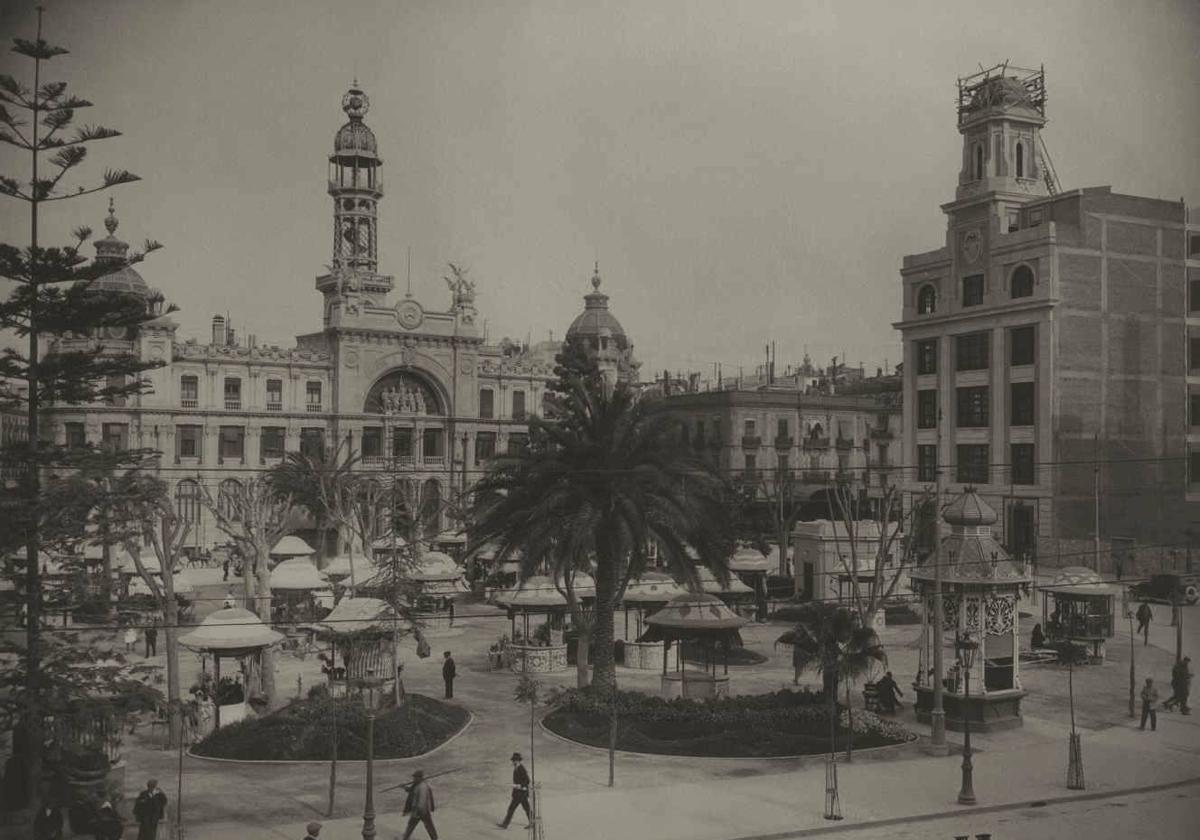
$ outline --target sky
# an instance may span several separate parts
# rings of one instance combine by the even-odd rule
[[[144,180],[46,209],[42,227],[52,242],[82,223],[100,232],[111,193],[126,242],[154,238],[166,245],[137,269],[179,307],[180,336],[205,337],[212,314],[228,312],[239,332],[279,345],[320,328],[321,304],[313,280],[331,260],[332,208],[324,180],[343,95],[355,76],[372,101],[366,120],[379,139],[385,195],[380,205],[380,269],[405,286],[410,251],[412,291],[428,310],[447,308],[446,262],[469,266],[490,340],[560,337],[581,308],[596,259],[614,312],[633,342],[644,371],[751,371],[773,340],[780,370],[809,352],[818,363],[837,355],[873,368],[898,361],[902,255],[934,249],[945,242],[941,204],[953,199],[961,145],[955,126],[955,79],[996,62],[1045,67],[1048,91],[1046,142],[1063,187],[1111,185],[1116,191],[1200,203],[1200,4],[1192,0],[1018,0],[975,2],[576,0],[339,0],[44,0],[46,38],[72,51],[52,62],[50,76],[96,104],[78,117],[122,130],[124,136],[94,144],[81,183],[110,167],[128,167]],[[2,0],[0,35],[33,37],[34,2]],[[26,207],[8,198],[0,202],[0,242],[26,242]],[[4,52],[0,72],[28,79],[28,61]],[[28,162],[0,150],[0,172],[20,176]]]

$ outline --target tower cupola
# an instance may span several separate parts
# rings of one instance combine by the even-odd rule
[[[1046,124],[1044,70],[1025,70],[1004,64],[958,80],[958,129],[963,138],[962,165],[955,199],[960,201],[995,192],[1017,197],[1041,197],[1047,194],[1041,155],[1040,129]]]
[[[334,226],[333,265],[335,270],[374,274],[377,269],[377,202],[384,195],[379,171],[382,164],[377,152],[377,143],[374,133],[362,120],[369,109],[369,99],[356,81],[342,98],[342,109],[349,119],[335,134],[334,152],[329,158],[328,192],[334,203]]]

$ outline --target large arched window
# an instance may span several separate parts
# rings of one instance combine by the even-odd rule
[[[1017,142],[1015,150],[1016,177],[1021,178],[1025,176],[1024,169],[1024,148],[1023,143]]]
[[[217,501],[217,510],[221,516],[235,522],[240,518],[242,486],[237,479],[229,478],[222,481],[219,486]]]
[[[201,501],[201,490],[199,484],[194,479],[184,479],[178,482],[175,492],[176,511],[180,519],[193,525],[199,521]]]
[[[974,180],[982,180],[984,176],[984,152],[982,144],[976,144],[974,151]]]
[[[917,313],[922,315],[936,313],[937,301],[937,289],[931,284],[926,284],[920,288],[917,298]]]
[[[1026,265],[1021,265],[1016,268],[1011,275],[1010,284],[1010,290],[1011,298],[1018,298],[1029,297],[1033,295],[1034,283],[1035,278],[1032,269]]]

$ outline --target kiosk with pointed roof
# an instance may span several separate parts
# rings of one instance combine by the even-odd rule
[[[664,607],[646,619],[648,629],[641,639],[646,642],[663,642],[661,690],[664,698],[684,697],[696,699],[729,696],[728,655],[731,646],[741,646],[740,629],[748,621],[736,614],[716,596],[703,593],[687,593],[674,598]],[[698,643],[705,652],[704,671],[689,671],[681,653],[682,644],[685,640]],[[670,645],[676,643],[675,671],[668,670]],[[723,672],[718,674],[718,650],[723,654]]]
[[[283,635],[269,628],[252,612],[238,607],[226,607],[209,614],[194,630],[179,638],[179,644],[194,650],[209,653],[214,657],[214,686],[220,684],[220,661],[222,657],[241,659],[258,655],[265,649],[283,640]],[[215,726],[219,729],[223,714],[227,723],[245,716],[245,702],[234,705],[215,708]]]
[[[915,683],[917,720],[929,723],[933,704],[932,666],[934,645],[949,646],[952,662],[955,642],[968,637],[979,645],[972,667],[970,697],[965,697],[965,681],[957,665],[951,667],[944,681],[944,707],[947,728],[961,731],[965,716],[969,716],[972,731],[986,731],[1021,726],[1020,700],[1025,694],[1021,687],[1019,671],[1019,600],[1033,582],[1028,569],[1011,561],[1007,553],[993,537],[991,527],[997,520],[996,512],[969,486],[942,514],[951,531],[942,541],[941,556],[946,567],[942,576],[943,628],[933,628],[934,569],[926,564],[911,572],[912,589],[921,598],[923,619],[918,674]]]

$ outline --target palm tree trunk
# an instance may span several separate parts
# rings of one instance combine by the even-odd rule
[[[590,633],[586,632],[581,629],[576,640],[577,676],[577,688],[586,688],[589,684],[589,666],[588,659],[589,655]]]
[[[848,720],[847,743],[846,756],[847,761],[852,761],[853,721],[851,699],[851,682],[848,677],[845,682],[845,688],[847,708]]]
[[[265,542],[259,542],[255,547],[258,558],[256,565],[257,582],[256,612],[261,620],[269,625],[271,621],[271,603],[270,572],[268,560],[270,548]],[[260,689],[266,701],[266,709],[270,710],[274,702],[276,690],[274,668],[274,654],[271,647],[266,647],[260,653]]]
[[[602,561],[597,564],[595,583],[596,595],[591,636],[594,652],[592,675],[592,684],[605,694],[615,691],[617,687],[615,670],[614,645],[614,608],[613,601],[616,590],[616,583],[611,565]]]

